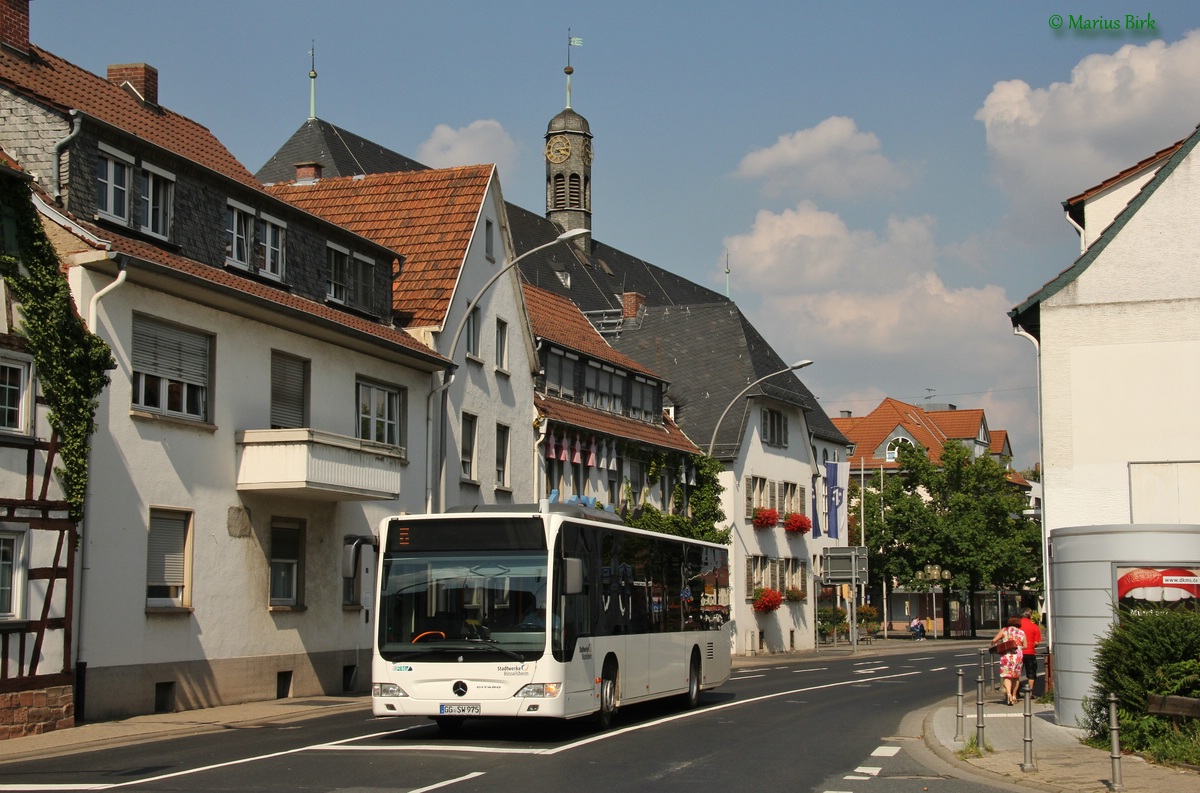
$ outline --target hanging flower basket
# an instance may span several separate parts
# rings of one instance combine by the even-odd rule
[[[765,613],[773,612],[780,608],[783,598],[782,594],[778,591],[770,588],[760,588],[754,590],[753,608],[756,612]]]
[[[801,588],[792,587],[785,590],[783,596],[786,601],[795,603],[805,600],[805,593]]]
[[[773,508],[756,508],[753,513],[753,526],[757,529],[771,528],[778,524],[779,520],[779,515],[777,510]]]
[[[785,530],[790,533],[795,534],[803,534],[809,532],[812,527],[811,520],[805,515],[795,512],[790,512],[785,515],[783,521]]]

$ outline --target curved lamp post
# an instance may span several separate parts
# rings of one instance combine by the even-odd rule
[[[486,292],[506,273],[518,265],[524,258],[565,241],[590,233],[590,229],[576,228],[564,232],[553,240],[533,248],[518,256],[494,273],[469,302],[457,327],[445,356],[452,362],[468,319]],[[448,410],[448,388],[454,381],[453,369],[447,369],[448,373],[443,382],[435,389],[431,391],[427,408],[427,422],[432,422],[431,413],[432,401],[439,391],[442,395],[441,414],[441,440],[439,452],[441,457],[441,467],[444,471],[446,443],[446,421]],[[427,469],[426,512],[432,512],[434,469],[432,448],[430,444]],[[438,489],[441,509],[445,509],[442,476],[439,472],[438,477]]]
[[[736,395],[725,408],[718,419],[714,428],[707,452],[707,456],[713,456],[713,451],[720,426],[731,408],[750,390],[755,386],[775,376],[806,367],[812,364],[813,360],[802,360],[783,369],[771,373],[752,382]]]

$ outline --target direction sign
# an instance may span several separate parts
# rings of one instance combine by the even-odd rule
[[[832,547],[823,549],[822,553],[824,573],[822,577],[825,584],[855,584],[866,581],[868,573],[867,550],[865,546],[850,546],[846,547]]]

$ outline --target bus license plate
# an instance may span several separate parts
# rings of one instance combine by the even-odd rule
[[[481,715],[481,705],[469,703],[456,703],[454,704],[441,704],[438,712],[442,715]]]

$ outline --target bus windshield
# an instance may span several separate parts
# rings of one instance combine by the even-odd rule
[[[453,653],[468,661],[533,660],[540,659],[546,646],[547,558],[546,550],[493,550],[447,551],[424,551],[386,552],[381,566],[382,582],[378,616],[380,655],[389,662],[423,657],[434,661],[439,654]]]

